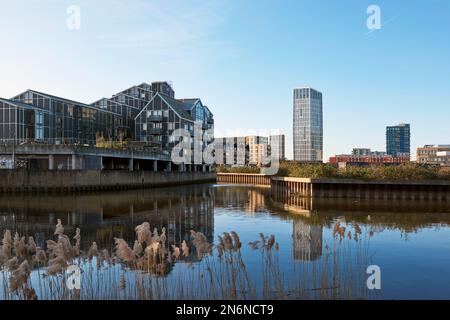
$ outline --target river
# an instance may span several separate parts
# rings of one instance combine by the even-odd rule
[[[107,298],[206,298],[210,299],[231,298],[328,299],[450,299],[450,203],[445,202],[349,200],[296,198],[284,199],[272,199],[269,189],[234,185],[193,185],[189,186],[65,196],[46,195],[38,196],[10,196],[0,198],[0,235],[9,230],[22,236],[32,236],[37,245],[45,249],[47,239],[57,240],[54,234],[57,219],[61,219],[65,232],[71,240],[77,227],[81,229],[81,248],[88,248],[95,241],[99,249],[107,249],[113,256],[116,237],[124,239],[131,247],[136,237],[134,228],[144,222],[159,230],[166,229],[168,248],[181,245],[183,240],[190,244],[192,230],[203,233],[208,242],[216,246],[224,232],[236,232],[242,245],[236,252],[245,268],[237,272],[237,292],[225,293],[223,288],[216,292],[207,286],[219,286],[221,276],[215,276],[214,281],[203,281],[212,267],[216,273],[223,272],[217,252],[200,256],[193,254],[182,259],[171,261],[164,274],[164,281],[157,285],[166,286],[164,295],[138,293],[135,284],[130,284],[131,289],[127,291],[110,278],[95,272],[93,283],[106,282],[104,291],[91,291],[83,296],[88,299]],[[45,277],[45,269],[32,268],[30,286],[35,287],[38,298],[47,299],[54,297],[45,286],[38,290],[40,277]],[[0,299],[22,298],[6,292],[8,273],[3,269],[0,285]],[[128,266],[121,265],[114,273],[131,283]],[[375,287],[368,286],[367,281],[375,269],[378,276]],[[196,292],[181,288],[183,282],[191,282],[191,288],[205,288]],[[125,290],[123,294],[104,296],[112,290]],[[271,247],[266,246],[272,234],[276,240]]]

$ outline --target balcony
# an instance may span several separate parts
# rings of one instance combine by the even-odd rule
[[[153,135],[161,135],[162,133],[162,129],[160,128],[148,128],[147,130],[148,134]]]
[[[208,118],[207,121],[208,124],[214,124],[214,119],[211,117],[212,118]]]
[[[148,117],[148,121],[151,122],[162,122],[162,116],[158,115],[151,115],[149,116]]]

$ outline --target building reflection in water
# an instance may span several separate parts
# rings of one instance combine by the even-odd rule
[[[323,226],[310,224],[301,219],[293,219],[293,259],[303,261],[312,261],[316,260],[322,256],[323,230]]]
[[[241,210],[243,207],[246,212],[252,215],[258,212],[261,212],[265,210],[266,206],[265,200],[266,196],[263,189],[254,189],[247,187],[233,186],[232,188],[221,186],[215,188],[216,192],[216,206],[219,207],[232,209],[235,208]]]
[[[152,229],[157,228],[160,233],[162,228],[166,227],[169,244],[179,244],[184,240],[188,241],[190,237],[190,230],[204,233],[209,241],[213,241],[214,233],[214,194],[210,186],[196,186],[155,189],[136,191],[124,191],[116,193],[103,193],[87,195],[63,196],[30,196],[4,197],[0,198],[0,235],[7,229],[22,235],[33,236],[39,246],[44,246],[45,240],[54,238],[54,231],[57,219],[61,219],[65,228],[65,232],[69,237],[74,235],[76,227],[81,229],[82,243],[83,247],[88,247],[94,240],[102,248],[112,249],[114,245],[114,237],[122,238],[131,244],[135,241],[135,227],[145,221],[149,222]]]
[[[289,212],[289,219],[293,219],[293,256],[295,260],[305,260],[309,261],[318,259],[322,255],[323,237],[323,226],[330,227],[343,215],[347,222],[351,221],[355,225],[361,224],[369,226],[372,232],[386,228],[394,228],[406,233],[415,232],[419,229],[438,224],[445,224],[450,225],[450,204],[446,202],[426,201],[397,200],[393,201],[375,200],[340,199],[320,199],[297,196],[272,195],[268,205],[275,211]]]

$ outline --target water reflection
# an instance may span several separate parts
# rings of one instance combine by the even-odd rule
[[[316,260],[322,256],[323,232],[323,226],[319,225],[309,224],[306,222],[299,219],[293,219],[293,259],[296,260],[307,261],[311,261]]]
[[[79,227],[82,231],[82,241],[83,247],[89,247],[94,240],[100,247],[110,249],[114,247],[113,238],[119,237],[131,242],[135,239],[134,228],[146,220],[152,227],[156,227],[160,230],[165,226],[169,244],[179,243],[183,240],[189,240],[190,230],[194,229],[205,234],[208,240],[212,242],[214,235],[214,191],[208,186],[187,186],[187,187],[134,191],[126,191],[118,193],[106,193],[87,195],[65,196],[61,197],[47,196],[32,197],[28,196],[17,196],[0,198],[0,234],[8,229],[21,235],[33,236],[38,246],[44,247],[45,240],[52,239],[57,219],[62,219],[67,235],[75,234],[75,229]]]
[[[380,295],[385,298],[450,298],[450,292],[444,284],[450,281],[450,274],[438,272],[450,268],[450,248],[447,243],[450,232],[450,204],[445,202],[419,201],[388,201],[372,200],[356,201],[349,199],[312,199],[300,197],[274,197],[270,195],[270,190],[237,186],[198,185],[170,188],[59,197],[49,196],[20,196],[0,198],[0,235],[7,229],[24,236],[33,236],[38,246],[45,247],[45,240],[54,238],[54,232],[57,219],[62,219],[66,234],[73,236],[77,227],[82,231],[82,248],[88,248],[95,240],[99,247],[114,251],[114,237],[122,238],[132,245],[136,237],[134,228],[146,221],[160,230],[164,227],[167,231],[168,249],[173,244],[179,246],[184,239],[189,243],[191,230],[203,233],[208,241],[217,246],[219,237],[223,232],[236,231],[242,239],[242,258],[255,284],[254,289],[264,293],[267,279],[257,249],[271,234],[275,235],[280,248],[276,255],[279,262],[279,272],[282,276],[284,297],[332,299],[337,299],[352,286],[351,298],[372,298],[365,285],[366,267],[373,263],[384,267],[384,288]],[[183,270],[173,264],[169,268],[171,274],[177,275],[173,282],[183,277]],[[185,260],[203,267],[201,260],[193,251],[191,258]],[[262,232],[267,238],[259,238]]]

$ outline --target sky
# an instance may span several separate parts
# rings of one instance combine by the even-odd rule
[[[109,96],[135,84],[163,80],[172,82],[177,98],[200,97],[215,115],[216,136],[253,133],[267,134],[276,129],[286,134],[286,151],[288,158],[292,158],[292,92],[295,87],[310,86],[323,92],[324,130],[324,159],[336,154],[349,153],[353,147],[367,147],[381,151],[385,150],[385,126],[410,122],[412,133],[412,152],[425,144],[450,144],[450,4],[448,0],[371,1],[359,0],[334,1],[330,0],[87,0],[0,0],[0,97],[9,98],[29,88],[87,103]],[[380,7],[382,29],[369,30],[367,9],[371,4]],[[72,5],[79,9],[79,20],[73,20],[75,11],[71,11]]]

